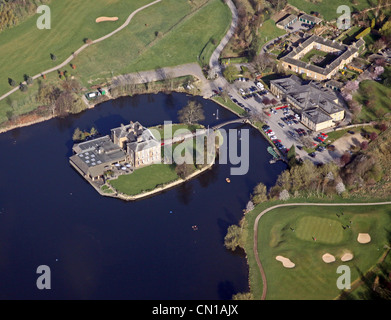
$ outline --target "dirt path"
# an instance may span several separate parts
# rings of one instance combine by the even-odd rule
[[[139,12],[153,5],[162,1],[163,0],[157,0],[144,6],[132,12],[124,23],[118,28],[112,32],[100,38],[95,40],[88,44],[85,44],[77,50],[67,59],[61,64],[40,73],[31,78],[36,79],[44,75],[58,70],[69,64],[76,56],[88,47],[93,44],[101,42],[117,33],[127,27],[135,15]],[[13,93],[19,90],[19,86],[16,87],[0,97],[0,101],[4,99]],[[27,82],[22,82],[25,84]]]
[[[265,300],[267,292],[267,282],[266,275],[259,257],[258,244],[258,229],[259,221],[262,216],[268,212],[273,210],[277,208],[293,206],[368,206],[387,205],[391,205],[391,200],[386,202],[364,203],[296,203],[282,204],[276,205],[266,209],[260,213],[258,215],[255,220],[254,225],[254,236],[253,251],[259,270],[261,274],[263,287],[262,293],[261,300]]]

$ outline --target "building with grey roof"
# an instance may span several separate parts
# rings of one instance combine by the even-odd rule
[[[327,39],[319,36],[313,35],[307,39],[296,48],[280,59],[284,68],[284,69],[301,74],[306,74],[307,77],[318,80],[325,80],[329,79],[348,64],[356,57],[358,57],[360,50],[362,50],[366,43],[361,39],[349,46],[336,41]],[[302,61],[304,56],[312,50],[317,50],[325,52],[330,56],[334,55],[336,58],[324,66],[315,65],[309,62]]]
[[[287,78],[278,79],[270,81],[270,89],[272,93],[282,100],[290,103],[294,110],[301,115],[301,119],[303,123],[312,130],[317,131],[334,126],[336,122],[343,120],[345,113],[344,108],[339,105],[339,99],[335,92],[324,87],[319,82],[311,81],[304,82],[298,77],[294,75]]]
[[[301,14],[299,17],[299,21],[307,24],[314,25],[318,24],[323,20],[319,18],[312,15],[305,14]]]
[[[276,23],[276,26],[281,29],[287,29],[288,27],[296,22],[298,18],[296,15],[290,14],[288,16],[281,20]]]
[[[156,163],[161,163],[161,143],[155,138],[150,130],[144,127],[138,122],[134,123],[132,122],[128,125],[120,125],[122,126],[111,130],[111,136],[107,135],[96,139],[80,143],[73,146],[74,155],[70,157],[70,162],[76,170],[85,177],[94,181],[100,179],[104,179],[104,174],[107,170],[111,170],[114,165],[119,164],[125,164],[134,169]]]

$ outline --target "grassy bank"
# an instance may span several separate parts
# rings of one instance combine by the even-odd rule
[[[179,178],[175,171],[175,167],[170,165],[160,164],[153,165],[135,170],[132,174],[128,175],[122,175],[117,179],[108,181],[118,191],[127,195],[136,195],[146,191],[150,191],[154,189],[159,186],[178,180]]]

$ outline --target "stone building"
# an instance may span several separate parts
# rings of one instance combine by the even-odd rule
[[[301,119],[302,123],[312,130],[317,131],[332,127],[338,122],[342,121],[345,115],[345,111],[343,107],[340,106],[338,97],[335,92],[324,87],[319,83],[312,81],[303,82],[299,77],[293,75],[287,78],[278,79],[270,81],[270,91],[283,101],[290,103],[295,112],[301,115]]]
[[[300,74],[304,74],[309,78],[321,81],[329,79],[348,64],[355,58],[359,56],[360,50],[362,50],[365,45],[365,41],[361,39],[349,46],[336,41],[323,38],[319,36],[313,35],[306,40],[286,55],[280,59],[282,63],[283,68],[288,71],[292,71]],[[313,64],[302,60],[306,54],[313,50],[317,50],[329,54],[328,60],[330,56],[334,56],[334,58],[324,66]]]

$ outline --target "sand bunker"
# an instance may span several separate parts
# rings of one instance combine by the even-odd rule
[[[358,236],[357,241],[360,243],[365,244],[370,242],[371,240],[371,238],[369,234],[367,233],[359,233]]]
[[[346,262],[352,260],[354,256],[353,255],[351,252],[347,252],[341,257],[341,261]]]
[[[288,258],[281,256],[276,256],[276,260],[282,262],[283,266],[286,268],[294,268],[295,266],[295,264]]]
[[[118,19],[118,17],[100,17],[96,19],[96,23],[104,22],[109,21],[117,21]]]
[[[325,263],[331,263],[335,261],[336,260],[334,256],[328,253],[327,253],[323,255],[322,258]]]

